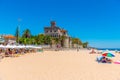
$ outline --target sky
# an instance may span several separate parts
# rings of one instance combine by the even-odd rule
[[[89,45],[93,47],[104,48],[120,48],[120,2],[119,0],[0,0],[0,34],[15,34],[16,28],[18,25],[20,28],[20,32],[22,36],[23,31],[28,28],[31,32],[34,35],[45,32],[44,31],[44,27],[46,26],[50,26],[50,21],[56,21],[57,26],[59,26],[64,29],[66,29],[71,37],[78,37],[80,38],[82,42],[89,42]]]

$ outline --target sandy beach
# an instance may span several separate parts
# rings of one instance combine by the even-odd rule
[[[71,50],[67,51],[46,51],[38,53],[31,53],[23,55],[19,57],[11,58],[10,57],[2,59],[0,63],[0,80],[120,80],[120,64],[116,64],[112,63],[113,64],[108,64],[98,63],[95,61],[97,56],[101,55],[99,54],[89,54],[89,51],[87,50],[80,50],[79,52]],[[112,59],[115,60],[120,60],[120,54],[118,53],[116,53],[116,57]]]

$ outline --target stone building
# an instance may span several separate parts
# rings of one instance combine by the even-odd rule
[[[48,35],[52,37],[58,38],[62,36],[65,36],[64,45],[64,47],[69,48],[71,45],[71,40],[68,34],[67,30],[61,29],[60,27],[56,26],[56,22],[55,21],[51,21],[51,26],[45,27],[44,26],[44,31],[45,35]]]

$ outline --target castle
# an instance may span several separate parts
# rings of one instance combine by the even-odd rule
[[[71,38],[69,36],[67,30],[61,29],[60,27],[56,26],[56,22],[55,21],[51,21],[51,26],[47,27],[44,27],[44,31],[45,35],[48,35],[55,38],[60,38],[61,36],[65,36],[64,45],[65,48],[70,48],[72,44]]]

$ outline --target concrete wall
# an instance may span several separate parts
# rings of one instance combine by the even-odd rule
[[[69,38],[66,38],[64,42],[64,46],[65,48],[69,48]]]

